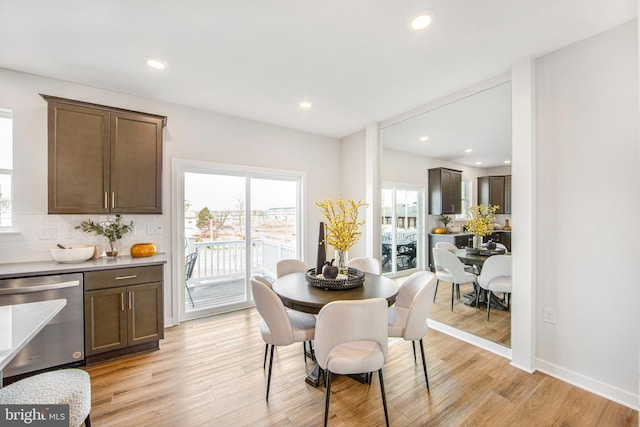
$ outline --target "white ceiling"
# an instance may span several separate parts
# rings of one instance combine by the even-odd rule
[[[636,0],[321,0],[189,0],[101,0],[0,0],[0,67],[46,76],[111,90],[227,114],[333,137],[342,137],[364,128],[368,124],[386,119],[508,71],[514,60],[551,51],[636,18]],[[407,19],[422,8],[435,11],[434,23],[424,32],[410,32],[407,26]],[[169,69],[156,72],[142,63],[145,56],[158,56],[169,62]],[[314,103],[308,112],[297,107],[301,99]]]

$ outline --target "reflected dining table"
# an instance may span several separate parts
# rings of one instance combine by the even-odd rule
[[[454,251],[455,254],[464,264],[476,266],[480,273],[484,264],[484,263],[491,255],[469,254],[465,248]],[[508,309],[493,293],[491,296],[491,307],[503,311],[507,311]],[[464,304],[470,306],[476,306],[476,296],[475,291],[464,295],[465,299]],[[480,289],[478,301],[481,305],[486,305],[486,292],[482,289]],[[496,250],[497,254],[504,254],[505,250]],[[474,284],[474,287],[479,285]]]
[[[325,289],[313,286],[307,283],[304,272],[287,274],[279,278],[272,284],[272,289],[280,298],[285,306],[291,309],[313,314],[317,314],[323,306],[333,301],[342,300],[360,300],[374,298],[385,298],[390,306],[394,303],[399,289],[397,284],[392,279],[382,276],[366,273],[363,285],[353,289]],[[306,382],[317,387],[320,380],[318,365],[307,375]]]

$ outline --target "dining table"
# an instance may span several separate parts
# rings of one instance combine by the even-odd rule
[[[497,249],[486,254],[470,253],[465,247],[454,251],[455,254],[464,264],[476,266],[480,274],[485,261],[491,256],[507,253],[504,249]],[[479,287],[478,297],[475,291],[464,294],[464,304],[470,306],[475,306],[477,298],[478,305],[482,305],[486,306],[487,301],[486,292],[476,284],[474,284],[474,288]],[[504,311],[508,311],[508,307],[501,302],[499,298],[492,294],[490,300],[491,308],[493,308]]]
[[[308,284],[305,271],[286,275],[276,279],[272,286],[273,291],[279,296],[285,306],[291,309],[313,314],[318,314],[322,307],[331,302],[341,300],[361,300],[373,298],[385,298],[390,306],[394,304],[399,288],[395,281],[384,276],[367,273],[364,274],[364,281],[362,285],[354,288],[346,289],[326,289]],[[306,376],[306,383],[318,387],[320,383],[320,369],[317,363],[314,369]],[[361,376],[350,376],[363,383],[369,380],[366,373]]]

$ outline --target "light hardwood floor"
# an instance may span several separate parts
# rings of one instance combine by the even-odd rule
[[[258,331],[260,318],[255,308],[187,322],[167,330],[160,350],[141,355],[86,368],[92,380],[92,422],[94,426],[319,426],[323,424],[324,388],[315,388],[306,384],[303,377],[314,366],[311,361],[303,362],[302,344],[278,348],[275,355],[270,400],[265,402],[266,371],[262,369],[264,345]],[[425,339],[431,391],[427,392],[420,363],[414,363],[411,344],[400,340],[390,340],[389,359],[383,371],[391,426],[402,426],[638,426],[637,412],[540,373],[530,375],[510,366],[508,360],[430,329]],[[329,426],[374,426],[385,425],[378,380],[375,374],[371,386],[363,385],[345,377],[339,377],[333,382]]]

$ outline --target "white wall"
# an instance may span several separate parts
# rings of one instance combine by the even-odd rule
[[[537,368],[628,405],[637,407],[638,397],[637,369],[638,365],[640,311],[637,306],[640,294],[637,272],[640,236],[638,221],[640,217],[638,190],[640,179],[638,136],[638,57],[636,25],[635,21],[536,59],[537,125],[537,180],[536,239],[537,243],[536,288]],[[543,307],[557,309],[557,324],[543,323],[542,318]]]
[[[0,108],[12,109],[14,120],[14,186],[13,190],[14,226],[20,232],[15,234],[0,234],[0,263],[51,259],[47,249],[58,243],[91,241],[92,236],[73,230],[74,226],[89,215],[47,215],[47,103],[38,95],[40,93],[168,116],[168,124],[164,131],[163,184],[163,215],[125,215],[124,220],[133,219],[136,224],[136,235],[123,239],[125,254],[132,243],[151,240],[170,256],[173,250],[180,247],[171,239],[173,222],[171,216],[171,161],[175,158],[288,170],[304,171],[306,175],[306,186],[304,211],[306,228],[303,232],[304,258],[309,264],[315,264],[317,245],[318,222],[323,218],[320,211],[312,202],[339,193],[341,169],[340,142],[336,139],[301,132],[248,120],[122,94],[4,69],[0,69]],[[172,275],[170,265],[165,271],[165,312],[167,317],[173,317],[170,288]],[[145,236],[147,223],[161,224],[163,228],[163,236]],[[55,233],[55,239],[41,240],[43,231]]]
[[[361,199],[366,202],[371,203],[371,201],[366,200],[366,183],[365,179],[366,173],[366,135],[364,130],[343,138],[341,141],[341,181],[340,196],[344,199],[352,199],[357,200]],[[366,238],[365,231],[366,227],[361,227],[362,237],[349,251],[349,258],[365,256]],[[365,208],[363,207],[359,212],[359,218],[365,219]]]

